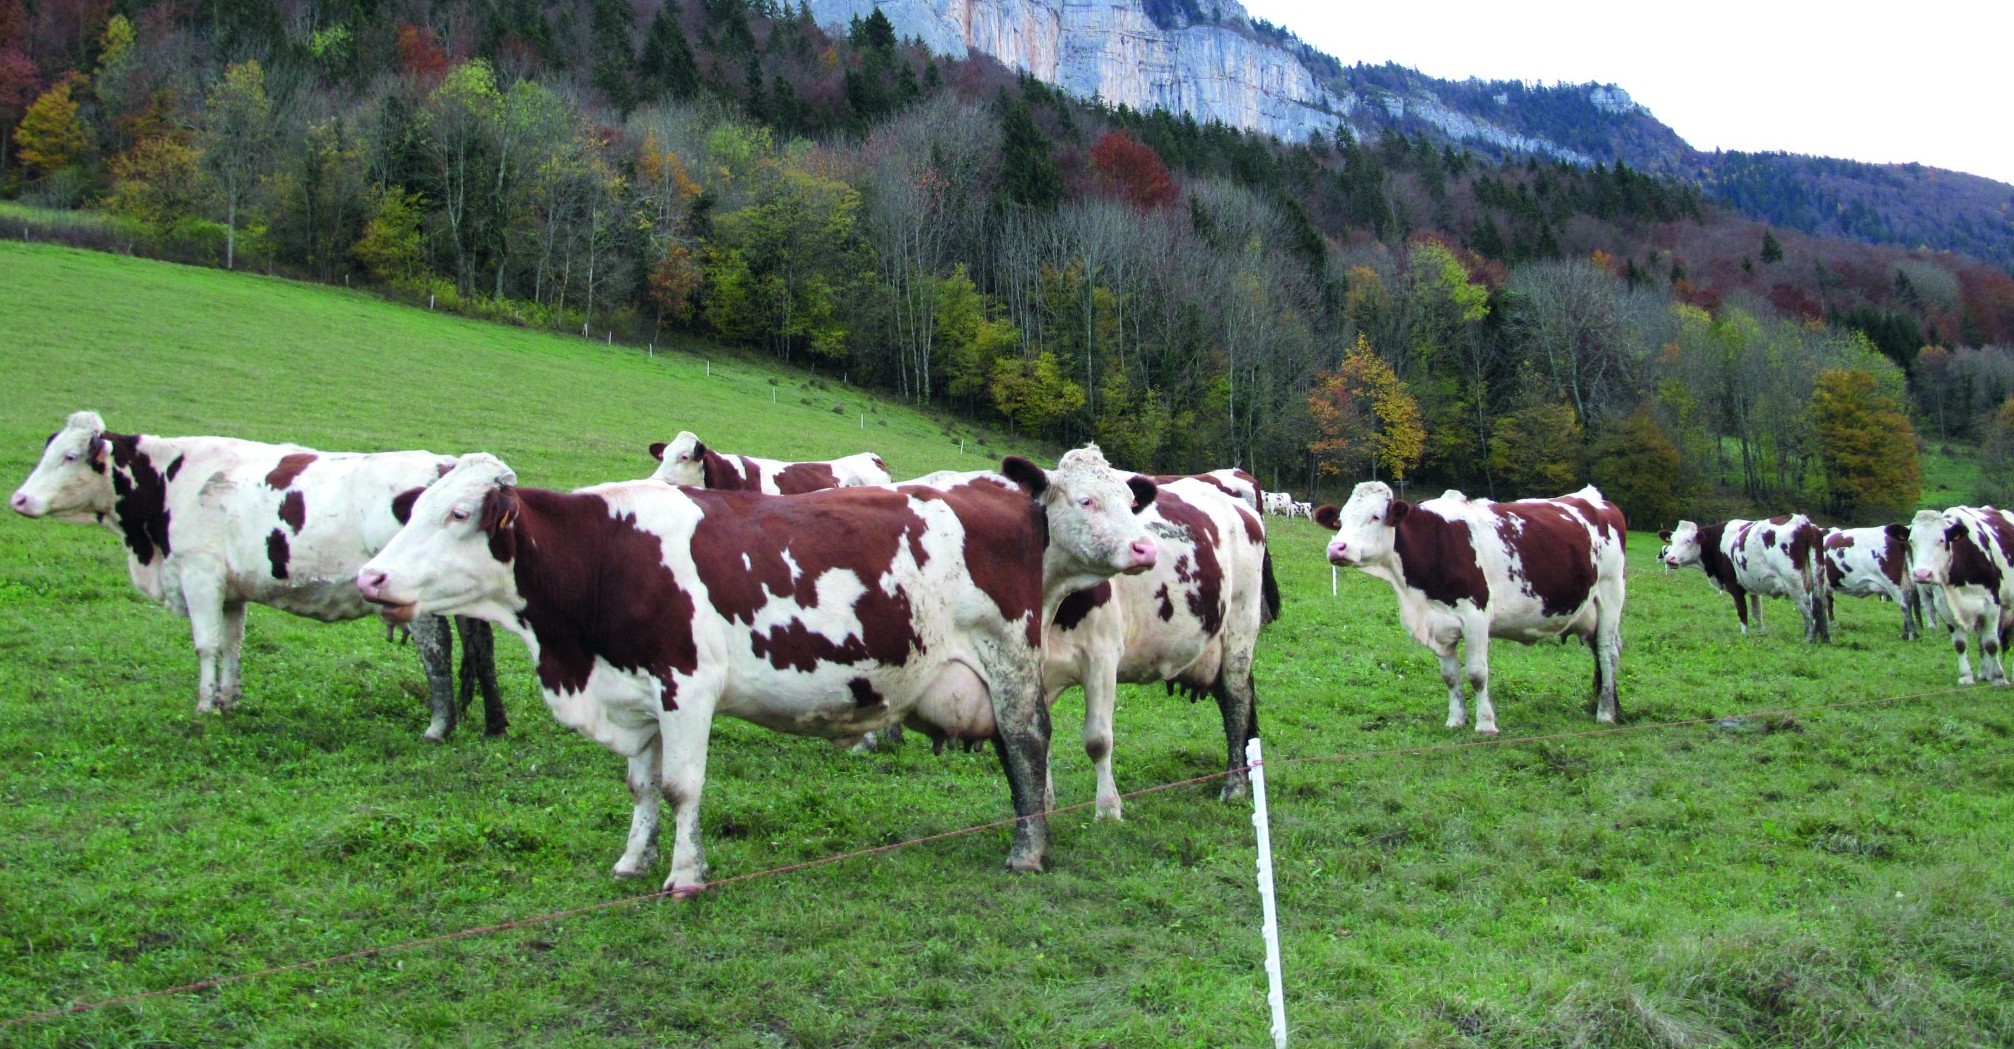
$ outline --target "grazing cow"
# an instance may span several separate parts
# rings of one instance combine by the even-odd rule
[[[1313,505],[1308,502],[1296,502],[1294,505],[1294,514],[1309,520],[1313,520]]]
[[[1828,618],[1833,618],[1832,596],[1842,592],[1850,596],[1882,598],[1896,603],[1901,611],[1903,640],[1915,640],[1923,625],[1919,589],[1909,575],[1909,529],[1904,525],[1892,524],[1878,527],[1827,530],[1822,541],[1828,588]]]
[[[1158,497],[1141,518],[1159,546],[1159,560],[1150,572],[1113,578],[1065,597],[1045,632],[1043,685],[1051,706],[1067,687],[1082,684],[1085,694],[1084,748],[1096,767],[1097,818],[1122,818],[1122,803],[1110,768],[1117,684],[1166,682],[1195,698],[1211,696],[1219,706],[1227,741],[1229,773],[1220,796],[1227,800],[1246,794],[1245,744],[1257,734],[1252,670],[1254,649],[1261,625],[1276,617],[1279,600],[1260,516],[1241,499],[1202,479],[1157,477]]]
[[[1959,684],[1975,683],[1967,652],[1967,637],[1977,633],[1984,678],[1998,685],[2008,685],[2000,655],[2014,630],[2014,514],[1988,506],[1918,511],[1909,528],[1912,580],[1933,588],[1937,610],[1949,628],[1959,660]]]
[[[1264,492],[1262,495],[1264,512],[1269,515],[1288,517],[1293,515],[1294,501],[1290,493],[1280,492]]]
[[[429,485],[454,461],[422,451],[346,455],[218,437],[161,437],[107,432],[99,414],[83,410],[70,416],[64,429],[51,437],[36,469],[12,496],[11,509],[27,517],[101,523],[124,538],[132,581],[143,593],[189,619],[199,661],[198,712],[222,712],[241,698],[240,659],[247,604],[256,603],[327,622],[357,619],[377,611],[354,591],[354,572],[400,529],[394,505],[402,493]],[[412,626],[429,684],[432,718],[425,737],[437,742],[453,731],[458,715],[451,679],[451,631],[447,621],[431,617]],[[506,719],[493,674],[489,625],[464,621],[464,699],[481,680],[488,733],[502,733]]]
[[[1700,566],[1715,587],[1732,596],[1744,636],[1748,633],[1751,617],[1758,632],[1762,629],[1762,596],[1790,597],[1804,616],[1806,641],[1830,642],[1829,599],[1821,530],[1802,514],[1776,516],[1766,521],[1733,520],[1705,525],[1681,520],[1674,529],[1659,532],[1666,545],[1661,558],[1668,567]]]
[[[1464,725],[1463,665],[1456,657],[1456,644],[1465,644],[1466,680],[1476,695],[1476,732],[1494,734],[1498,729],[1488,690],[1488,641],[1494,637],[1528,643],[1579,636],[1594,654],[1598,722],[1613,723],[1619,716],[1616,674],[1622,644],[1620,626],[1624,605],[1626,524],[1623,513],[1592,486],[1560,498],[1499,503],[1451,491],[1416,505],[1397,499],[1383,482],[1359,483],[1345,507],[1324,506],[1315,510],[1314,521],[1339,533],[1327,546],[1331,563],[1356,567],[1391,584],[1399,599],[1401,619],[1410,633],[1438,656],[1449,697],[1448,728]]]
[[[671,443],[652,443],[649,454],[662,463],[650,479],[683,486],[789,495],[840,487],[886,484],[894,480],[882,459],[873,453],[865,452],[823,462],[791,462],[717,453],[706,446],[690,431],[682,431]]]
[[[419,614],[468,614],[503,624],[530,646],[546,701],[558,720],[628,758],[634,810],[627,846],[614,871],[619,876],[642,875],[654,860],[660,792],[674,804],[676,828],[667,891],[693,892],[704,883],[697,817],[712,718],[723,713],[781,731],[847,742],[905,719],[920,730],[995,740],[1018,816],[1008,868],[1033,872],[1045,866],[1049,721],[1040,686],[1042,627],[1065,595],[1119,573],[1152,569],[1158,548],[1135,515],[1156,497],[1152,482],[1124,479],[1090,448],[1069,453],[1053,472],[1010,456],[999,474],[953,476],[948,484],[852,487],[785,497],[634,482],[600,485],[569,494],[515,487],[515,474],[491,455],[472,454],[417,499],[407,527],[357,574],[355,587],[397,621]]]

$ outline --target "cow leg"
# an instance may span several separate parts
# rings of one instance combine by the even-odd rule
[[[1750,605],[1752,619],[1755,630],[1758,634],[1763,632],[1764,628],[1763,619],[1763,603],[1759,594],[1749,593],[1747,599]]]
[[[441,742],[454,731],[457,722],[452,672],[452,640],[450,624],[444,616],[427,615],[414,620],[411,634],[426,678],[431,720],[422,737],[429,742]]]
[[[198,699],[196,710],[200,713],[222,712],[218,702],[218,667],[226,629],[223,599],[218,587],[208,584],[191,585],[184,581],[184,598],[191,626],[192,639],[199,661]]]
[[[1749,617],[1747,599],[1744,591],[1736,587],[1730,591],[1740,624],[1742,636],[1746,636],[1749,632]]]
[[[663,756],[659,785],[674,809],[674,834],[671,870],[662,889],[680,896],[690,896],[704,888],[705,872],[699,817],[716,693],[687,685],[679,690],[676,709],[664,712],[659,719]]]
[[[241,654],[246,622],[247,607],[244,602],[226,604],[223,608],[223,629],[220,677],[216,701],[218,708],[222,710],[235,706],[242,696],[241,669]]]
[[[1256,699],[1251,670],[1251,660],[1234,657],[1228,659],[1214,690],[1219,706],[1226,735],[1229,769],[1220,793],[1220,800],[1229,801],[1245,797],[1249,792],[1248,774],[1246,770],[1246,745],[1257,735],[1256,720]]]
[[[1096,819],[1123,819],[1123,807],[1113,774],[1111,756],[1114,745],[1113,717],[1116,704],[1117,668],[1113,660],[1102,658],[1088,659],[1082,681],[1085,701],[1085,719],[1083,729],[1083,746],[1094,766],[1096,782]],[[1053,797],[1045,807],[1053,808]]]
[[[1902,639],[1906,641],[1916,639],[1921,625],[1917,595],[1914,587],[1905,586],[1901,591],[1897,602],[1900,607],[1902,619]]]
[[[660,735],[653,735],[643,749],[628,758],[627,784],[633,799],[632,822],[625,850],[613,868],[613,875],[619,878],[632,878],[646,874],[657,858],[657,842],[661,796],[660,771],[663,766]]]
[[[1466,713],[1463,701],[1462,671],[1455,644],[1451,643],[1442,650],[1435,651],[1440,663],[1442,677],[1448,691],[1448,713],[1446,728],[1458,728],[1466,725]]]
[[[1465,658],[1467,682],[1475,694],[1476,716],[1475,729],[1477,733],[1495,735],[1499,732],[1488,690],[1488,663],[1489,637],[1486,625],[1471,625],[1465,632]]]
[[[989,670],[987,683],[995,706],[996,733],[993,741],[1010,784],[1010,793],[1017,818],[1013,844],[1006,864],[1010,871],[1030,873],[1043,871],[1050,856],[1044,792],[1048,777],[1051,723],[1032,658],[1004,669],[999,658]]]
[[[2004,626],[2001,609],[1997,604],[1989,603],[1980,621],[1981,669],[1986,681],[2002,687],[2008,684],[2000,658]]]
[[[1622,643],[1620,626],[1622,615],[1620,599],[1601,601],[1597,608],[1597,624],[1591,643],[1596,664],[1597,698],[1596,721],[1602,724],[1612,724],[1620,719],[1618,684],[1619,660]]]
[[[467,617],[456,617],[455,625],[461,635],[462,663],[458,709],[466,710],[478,685],[482,693],[486,736],[501,736],[507,731],[508,721],[496,675],[494,652],[494,630],[489,621]]]

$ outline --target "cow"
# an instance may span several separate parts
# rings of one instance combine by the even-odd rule
[[[776,495],[791,495],[838,487],[886,484],[894,480],[881,457],[869,451],[823,462],[790,462],[714,452],[689,431],[681,431],[672,442],[651,443],[649,453],[661,463],[650,479],[678,485],[719,490],[756,491]]]
[[[1264,510],[1261,491],[1256,477],[1246,471],[1236,468],[1222,468],[1198,474],[1172,475],[1143,475],[1157,484],[1172,482],[1178,480],[1192,480],[1206,484],[1242,502],[1257,514]]]
[[[1296,502],[1294,505],[1294,514],[1289,516],[1296,515],[1308,520],[1313,520],[1313,504],[1306,502]]]
[[[1390,487],[1374,481],[1358,484],[1344,508],[1326,505],[1315,510],[1315,522],[1338,533],[1326,547],[1330,563],[1358,568],[1391,584],[1398,597],[1401,621],[1414,638],[1437,654],[1449,698],[1448,728],[1464,725],[1463,661],[1456,658],[1456,645],[1464,645],[1467,683],[1475,691],[1477,733],[1497,734],[1498,727],[1488,690],[1488,644],[1493,637],[1531,643],[1577,635],[1593,651],[1597,722],[1614,723],[1620,715],[1616,676],[1622,643],[1620,624],[1624,608],[1626,523],[1623,513],[1592,485],[1560,498],[1500,503],[1451,491],[1416,505],[1394,497]]]
[[[1152,569],[1158,548],[1137,517],[1157,496],[1153,483],[1113,472],[1095,449],[1079,449],[1049,472],[1018,456],[1004,459],[1000,473],[954,478],[951,483],[848,487],[785,497],[625,481],[563,493],[518,487],[511,468],[490,455],[473,453],[417,498],[405,528],[356,575],[355,588],[397,621],[421,614],[466,614],[496,622],[524,639],[533,654],[544,698],[557,719],[627,758],[634,805],[630,834],[614,874],[640,876],[654,863],[660,793],[675,807],[673,856],[664,891],[687,896],[705,885],[697,821],[712,719],[718,713],[847,745],[866,732],[906,721],[918,729],[994,740],[1018,815],[1008,869],[1039,872],[1048,860],[1048,713],[1041,690],[1041,630],[1065,595],[1120,573]]]
[[[1902,640],[1915,640],[1923,626],[1921,596],[1910,572],[1909,529],[1900,523],[1854,529],[1828,529],[1823,536],[1823,548],[1828,590],[1828,618],[1834,618],[1831,597],[1840,593],[1861,597],[1878,597],[1897,603],[1902,616]]]
[[[257,603],[328,623],[363,618],[377,611],[354,590],[354,573],[398,531],[394,501],[434,481],[454,460],[422,451],[350,454],[216,437],[166,437],[110,433],[98,413],[80,410],[48,441],[39,464],[9,501],[22,516],[101,524],[123,537],[131,580],[142,593],[189,619],[199,663],[196,711],[222,713],[241,698],[240,658],[247,604]],[[447,621],[432,616],[410,626],[427,676],[432,717],[424,738],[439,742],[455,729],[458,711],[451,684],[452,632]],[[463,621],[463,702],[480,681],[489,735],[502,734],[507,722],[495,681],[489,625]]]
[[[1658,533],[1667,545],[1660,557],[1669,568],[1697,566],[1706,573],[1713,586],[1732,596],[1743,634],[1748,634],[1751,618],[1758,633],[1762,628],[1762,596],[1790,597],[1804,616],[1806,642],[1830,642],[1828,577],[1823,565],[1823,532],[1803,514],[1791,514],[1758,521],[1737,519],[1703,525],[1681,519],[1675,528]]]
[[[1269,515],[1287,517],[1293,516],[1294,501],[1290,493],[1280,492],[1262,492],[1263,511]]]
[[[1245,796],[1245,744],[1257,734],[1252,662],[1260,627],[1277,616],[1279,601],[1261,517],[1245,501],[1200,478],[1157,478],[1158,497],[1141,518],[1159,546],[1158,562],[1150,572],[1116,577],[1065,597],[1044,633],[1043,686],[1050,706],[1070,685],[1083,685],[1085,697],[1084,747],[1096,770],[1096,817],[1120,819],[1123,809],[1111,768],[1114,713],[1118,683],[1167,683],[1196,699],[1207,695],[1217,701],[1226,734],[1229,772],[1220,795],[1225,800]]]
[[[1985,680],[2001,686],[2009,683],[2000,659],[2014,629],[2014,515],[1990,506],[1918,511],[1909,528],[1911,576],[1916,583],[1932,587],[1937,612],[1949,627],[1959,662],[1959,685],[1975,683],[1967,652],[1967,637],[1977,634]]]

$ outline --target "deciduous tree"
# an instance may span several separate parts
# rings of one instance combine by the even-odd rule
[[[1852,518],[1873,510],[1901,511],[1915,506],[1921,491],[1921,471],[1913,428],[1892,397],[1879,390],[1874,375],[1861,369],[1828,369],[1819,375],[1810,406],[1817,430],[1830,503],[1835,513]]]
[[[1320,437],[1309,445],[1323,474],[1339,474],[1351,469],[1366,468],[1374,480],[1382,470],[1402,482],[1409,471],[1420,463],[1425,451],[1426,435],[1418,403],[1390,366],[1376,354],[1362,334],[1337,371],[1320,376],[1308,398],[1309,409]]]
[[[211,177],[216,195],[223,208],[226,227],[226,269],[234,268],[239,213],[251,199],[260,177],[271,166],[273,137],[271,105],[266,92],[264,70],[254,58],[227,68],[224,75],[206,97],[201,143],[204,167]]]

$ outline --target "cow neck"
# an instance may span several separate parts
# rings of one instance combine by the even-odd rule
[[[132,435],[103,432],[105,472],[112,495],[109,511],[93,508],[101,523],[121,536],[132,560],[139,565],[150,565],[172,554],[168,490],[181,472],[187,456],[184,440],[140,434]]]
[[[1416,506],[1394,526],[1395,577],[1386,577],[1396,586],[1409,587],[1423,592],[1429,599],[1452,607],[1463,598],[1468,598],[1478,610],[1488,608],[1488,584],[1475,555],[1476,532],[1467,520],[1450,520],[1436,512]]]
[[[1721,522],[1699,527],[1696,532],[1700,553],[1700,562],[1702,569],[1725,589],[1734,587],[1738,585],[1732,561],[1727,555],[1722,546],[1728,525],[1734,522]]]
[[[703,474],[702,487],[713,490],[742,490],[748,487],[740,472],[733,469],[729,458],[705,446],[701,456]]]

